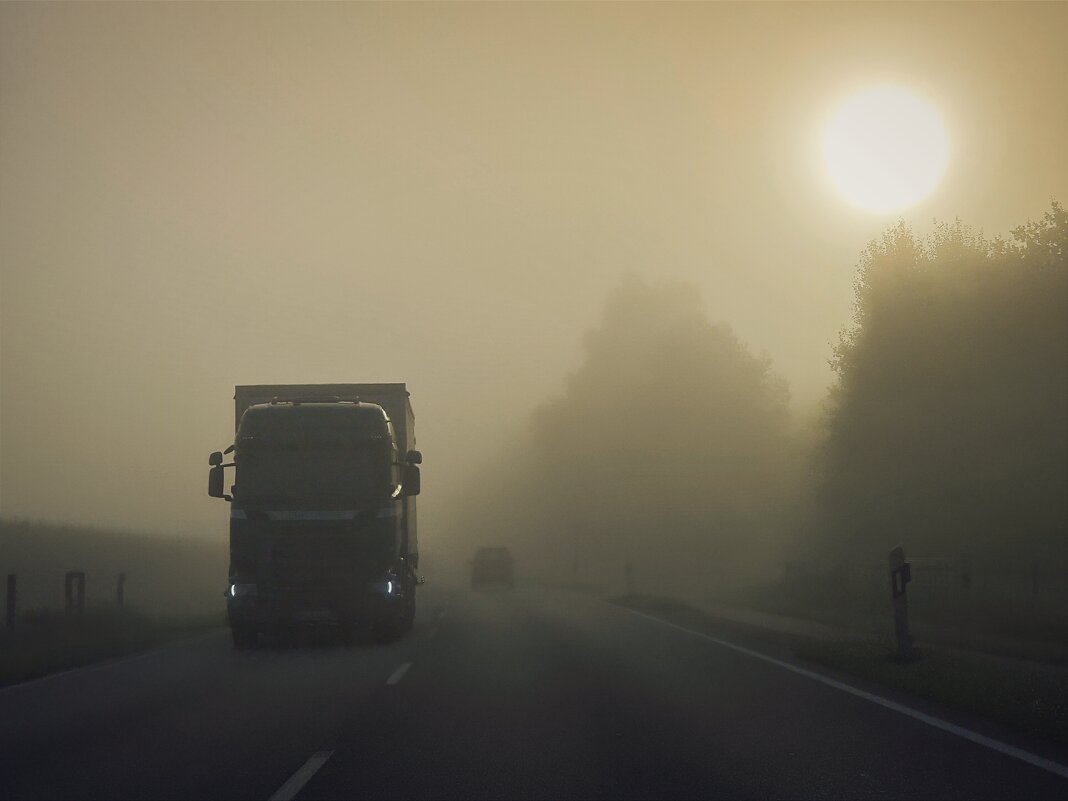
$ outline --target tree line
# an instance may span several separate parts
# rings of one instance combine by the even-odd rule
[[[1009,239],[987,239],[959,221],[939,225],[925,238],[898,222],[862,253],[856,276],[855,315],[832,354],[836,378],[814,437],[790,418],[788,389],[766,355],[755,354],[724,324],[709,322],[692,284],[627,278],[609,295],[597,327],[587,335],[582,364],[534,414],[521,447],[511,449],[510,466],[480,488],[470,529],[495,531],[536,571],[587,580],[606,573],[620,578],[626,561],[670,595],[673,583],[725,581],[799,553],[832,561],[879,560],[897,542],[931,555],[980,554],[996,559],[1041,557],[1068,566],[1068,215],[1056,201],[1040,220],[1019,226]]]

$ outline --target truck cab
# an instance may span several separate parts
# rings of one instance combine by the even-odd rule
[[[418,559],[415,510],[421,453],[405,445],[414,443],[412,416],[400,432],[384,406],[355,396],[345,397],[289,393],[260,402],[253,396],[239,414],[231,464],[223,465],[221,453],[212,454],[209,494],[230,500],[230,568],[226,590],[227,610],[236,648],[255,647],[262,633],[278,635],[299,626],[331,627],[346,632],[367,628],[386,638],[400,637],[414,623]],[[222,470],[234,467],[234,481],[229,494],[222,493]]]

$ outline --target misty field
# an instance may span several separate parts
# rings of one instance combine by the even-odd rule
[[[6,520],[0,522],[0,572],[16,576],[15,628],[0,631],[0,686],[140,651],[197,631],[225,624],[223,593],[226,565],[226,544],[139,536],[134,534]],[[65,577],[68,571],[85,572],[85,610],[65,612]],[[125,572],[122,607],[118,607],[118,575]]]
[[[53,525],[14,520],[0,520],[0,574],[17,576],[19,615],[47,610],[63,610],[65,601],[65,576],[69,570],[85,572],[86,609],[90,612],[104,612],[116,608],[119,573],[125,573],[124,598],[126,610],[148,615],[194,616],[221,612],[225,608],[224,597],[228,559],[228,543],[188,538],[150,536],[80,527]]]

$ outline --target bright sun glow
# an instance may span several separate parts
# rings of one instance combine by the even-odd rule
[[[869,212],[881,214],[899,212],[919,202],[934,189],[944,174],[948,159],[948,138],[940,117],[930,105],[905,89],[892,86],[882,86],[859,93],[848,100],[833,114],[824,132],[822,149],[824,166],[832,183],[848,202]]]

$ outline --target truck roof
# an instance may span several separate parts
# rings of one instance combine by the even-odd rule
[[[332,384],[293,384],[241,385],[235,386],[235,433],[246,409],[254,405],[269,403],[275,399],[280,401],[298,399],[303,403],[337,403],[341,401],[358,401],[381,406],[392,421],[396,433],[398,448],[403,452],[416,447],[414,427],[414,415],[405,383],[336,383]]]

